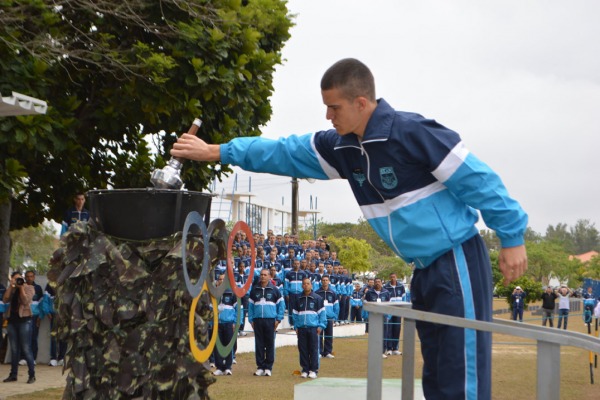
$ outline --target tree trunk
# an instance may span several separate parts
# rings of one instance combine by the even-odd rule
[[[0,283],[6,285],[8,281],[9,268],[10,264],[10,238],[9,233],[11,212],[12,204],[10,198],[4,202],[0,202]]]

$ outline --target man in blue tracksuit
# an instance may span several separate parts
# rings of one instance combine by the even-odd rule
[[[248,316],[248,320],[254,330],[255,338],[255,354],[257,369],[254,375],[259,376],[271,376],[275,355],[275,332],[277,327],[283,318],[285,309],[285,303],[283,297],[277,288],[271,282],[269,271],[264,268],[260,273],[259,283],[252,287],[249,298]]]
[[[321,286],[315,293],[322,298],[326,312],[326,318],[327,322],[320,336],[320,341],[321,357],[334,358],[333,351],[333,327],[334,323],[338,318],[340,310],[339,305],[338,296],[335,290],[330,285],[328,275],[324,275],[321,279]]]
[[[292,315],[295,304],[298,297],[302,292],[302,280],[306,277],[308,277],[308,273],[304,271],[300,270],[300,260],[295,259],[292,263],[292,270],[291,270],[285,274],[284,282],[284,293],[288,310],[288,319],[291,326],[293,327],[293,319]]]
[[[222,294],[218,307],[219,316],[218,333],[219,338],[222,344],[227,346],[233,338],[234,334],[234,329],[237,319],[237,297],[229,287]],[[213,374],[217,376],[226,375],[232,375],[232,371],[233,353],[230,351],[226,357],[220,355],[217,348],[214,349],[214,354],[216,369]],[[223,285],[224,275],[220,275],[217,281],[217,286]]]
[[[183,134],[173,146],[170,155],[200,161],[218,161],[239,166],[247,170],[306,178],[347,180],[366,219],[382,239],[401,257],[415,266],[411,287],[412,308],[491,322],[492,314],[492,281],[489,255],[475,225],[479,210],[487,226],[495,230],[500,240],[499,267],[507,283],[520,277],[528,266],[523,236],[527,226],[527,216],[518,203],[512,199],[498,176],[466,148],[458,134],[435,121],[414,113],[395,111],[384,99],[376,99],[374,78],[367,66],[355,59],[342,59],[329,68],[321,79],[321,95],[334,129],[273,140],[256,137],[237,138],[225,144],[208,144],[194,135]],[[423,388],[427,399],[491,398],[491,333],[417,322],[424,361]]]
[[[396,316],[392,316],[387,327],[387,331],[385,333],[385,339],[386,355],[400,355],[402,354],[399,348],[399,340],[401,329],[401,317]],[[394,272],[389,275],[390,280],[384,287],[391,295],[390,302],[401,302],[405,293],[405,289],[402,283],[397,281],[397,276]]]
[[[299,295],[293,310],[294,328],[297,334],[300,363],[302,369],[301,374],[301,378],[317,378],[319,367],[319,336],[327,324],[326,317],[326,313],[323,299],[312,291],[312,285],[309,277],[304,277],[302,283],[303,292]]]
[[[381,278],[375,278],[373,288],[365,288],[363,299],[363,301],[368,302],[375,302],[379,303],[391,301],[392,293],[389,292],[383,287]],[[386,339],[389,332],[389,324],[391,316],[386,314],[384,317],[384,339]],[[388,358],[386,354],[387,340],[384,340],[382,352],[383,358]],[[368,311],[367,314],[367,321],[368,319]]]
[[[362,299],[363,293],[362,293],[360,284],[356,283],[350,299],[350,322],[362,322]]]

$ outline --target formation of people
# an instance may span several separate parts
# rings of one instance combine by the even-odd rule
[[[333,327],[350,323],[368,321],[368,314],[362,310],[364,301],[383,302],[398,302],[406,300],[406,290],[395,274],[391,274],[385,287],[381,278],[369,279],[365,285],[353,281],[352,276],[331,249],[325,236],[299,243],[296,235],[274,235],[270,229],[266,235],[256,234],[248,239],[242,231],[235,233],[233,257],[230,261],[233,267],[236,285],[241,287],[251,280],[252,287],[242,299],[240,336],[246,336],[244,329],[246,317],[254,332],[256,367],[255,376],[271,376],[275,357],[275,341],[277,328],[287,315],[290,328],[296,331],[302,378],[317,378],[321,358],[335,359],[333,348]],[[230,343],[237,317],[235,294],[228,288],[219,300],[219,336],[222,343]],[[388,316],[385,320],[383,358],[402,354],[399,348],[401,318]],[[235,347],[229,356],[223,358],[216,349],[213,355],[214,375],[233,375]],[[226,272],[227,260],[222,260],[214,269],[216,285],[220,285]],[[252,261],[250,241],[255,244],[255,257]],[[250,276],[250,266],[253,260],[255,265],[254,274]]]

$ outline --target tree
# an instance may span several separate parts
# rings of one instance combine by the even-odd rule
[[[539,300],[543,292],[542,284],[527,276],[523,276],[506,286],[501,285],[496,287],[496,292],[500,297],[504,297],[512,310],[512,300],[511,295],[516,287],[519,286],[526,292],[526,297],[523,303],[526,309],[529,303]]]
[[[11,260],[11,265],[16,266],[22,266],[27,269],[34,269],[37,274],[45,273],[49,268],[49,261],[53,253],[58,246],[58,240],[52,226],[48,222],[35,227],[31,227],[11,232],[12,245]]]
[[[568,252],[572,252],[573,247],[572,242],[572,238],[567,226],[567,225],[563,223],[559,223],[555,227],[551,225],[548,226],[546,231],[545,240],[554,242],[559,244],[563,246]]]
[[[575,254],[580,254],[588,252],[588,251],[600,249],[600,235],[594,224],[587,219],[579,219],[575,226],[570,229],[570,231],[574,247],[573,250]]]
[[[275,65],[281,62],[281,50],[292,24],[284,1],[196,0],[182,2],[178,0],[139,0],[123,2],[116,0],[3,0],[0,6],[0,92],[18,91],[50,102],[47,115],[0,118],[0,173],[0,276],[6,277],[8,268],[7,230],[37,225],[45,219],[59,220],[74,193],[85,189],[147,187],[151,170],[163,166],[178,132],[186,131],[194,117],[201,116],[204,122],[198,134],[210,143],[221,143],[238,136],[255,136],[271,116],[271,108],[268,99],[273,90],[272,79]],[[189,190],[198,190],[228,169],[206,164],[186,165],[182,176]],[[146,140],[149,136],[158,154],[153,154]],[[22,189],[10,182],[23,182]]]
[[[395,254],[383,239],[382,240],[366,220],[361,218],[355,223],[327,223],[321,221],[318,225],[318,229],[319,235],[325,236],[350,237],[363,239],[373,247],[379,254],[389,256],[394,256]]]
[[[338,257],[344,266],[351,272],[364,272],[371,269],[371,265],[369,262],[369,253],[372,248],[365,240],[348,237],[339,238],[333,237],[328,237],[328,241],[330,244],[333,251],[337,251]]]
[[[569,259],[569,255],[560,243],[549,241],[544,241],[539,243],[529,242],[526,244],[528,257],[528,267],[526,275],[539,282],[547,281],[551,276],[555,276],[561,281],[567,279],[576,271],[577,266],[577,262]]]

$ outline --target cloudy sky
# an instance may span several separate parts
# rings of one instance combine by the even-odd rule
[[[263,136],[271,138],[311,132],[330,128],[320,94],[319,83],[323,72],[337,60],[347,57],[358,58],[370,67],[375,77],[378,97],[383,97],[397,110],[417,112],[458,132],[470,150],[499,173],[509,190],[530,215],[530,227],[543,234],[549,224],[566,223],[573,226],[578,219],[588,219],[597,224],[600,220],[600,187],[597,176],[600,169],[600,130],[594,120],[600,113],[600,1],[520,0],[489,1],[325,0],[290,0],[288,6],[296,24],[283,51],[284,62],[275,73],[272,120],[263,130]],[[361,215],[346,181],[323,181],[312,184],[300,182],[300,209],[308,209],[310,195],[317,199],[322,218],[329,222],[355,222]],[[252,178],[252,191],[262,198],[269,198],[273,204],[290,206],[290,179],[255,173]],[[238,191],[248,191],[249,173],[238,170]],[[232,179],[217,184],[217,192],[232,190]]]

